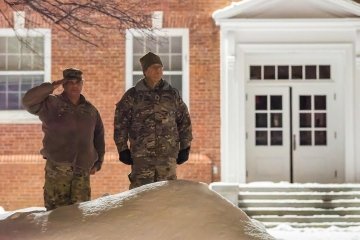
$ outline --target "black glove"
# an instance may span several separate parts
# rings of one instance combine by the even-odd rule
[[[188,148],[180,150],[178,154],[178,157],[176,161],[179,165],[187,161],[189,157],[190,149],[190,147],[188,147]]]
[[[133,159],[132,161],[130,150],[128,149],[121,151],[119,155],[120,155],[120,156],[119,160],[125,164],[130,165],[134,164],[133,163]]]

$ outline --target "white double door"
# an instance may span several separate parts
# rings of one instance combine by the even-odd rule
[[[246,167],[247,182],[258,181],[275,181],[333,183],[344,182],[344,163],[343,118],[341,112],[341,105],[335,90],[331,85],[323,85],[317,86],[311,85],[306,87],[302,86],[270,87],[248,87],[246,99]]]

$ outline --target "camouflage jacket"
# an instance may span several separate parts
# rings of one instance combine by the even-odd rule
[[[154,89],[150,89],[146,84],[145,79],[143,79],[126,92],[117,104],[115,113],[114,126],[114,138],[118,151],[120,152],[128,148],[127,142],[130,141],[130,150],[133,157],[165,156],[170,157],[177,157],[179,150],[190,146],[192,138],[192,132],[190,116],[186,105],[182,100],[178,91],[165,81],[161,80],[159,84]]]
[[[64,94],[58,95],[53,95],[53,86],[49,83],[44,83],[39,86],[30,89],[25,95],[23,99],[23,104],[28,111],[33,114],[38,115],[42,123],[42,129],[44,133],[42,155],[47,159],[59,163],[72,166],[80,171],[89,171],[94,165],[100,170],[105,152],[104,131],[103,124],[99,113],[96,108],[81,95],[80,102],[78,105],[73,105],[70,101]]]

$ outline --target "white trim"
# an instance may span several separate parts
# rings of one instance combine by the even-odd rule
[[[126,69],[125,74],[125,90],[127,90],[133,86],[133,73],[137,73],[142,74],[142,72],[138,71],[133,71],[132,65],[133,57],[133,40],[134,36],[137,37],[142,36],[145,34],[154,34],[158,36],[182,36],[182,52],[183,56],[182,61],[182,68],[183,66],[182,73],[182,96],[183,100],[187,105],[190,109],[190,90],[189,67],[189,30],[185,28],[165,28],[163,29],[152,32],[144,30],[128,29],[126,32],[126,55],[125,60],[126,58],[125,69]],[[166,70],[164,74],[168,73]]]
[[[219,9],[213,12],[212,17],[217,21],[221,19],[233,18],[242,14],[245,14],[253,9],[257,9],[259,5],[263,7],[262,11],[267,11],[272,8],[277,7],[282,5],[282,1],[286,2],[293,1],[300,2],[297,0],[279,0],[275,1],[261,0],[244,0],[242,1],[233,3],[230,5],[221,9]],[[312,4],[320,8],[326,8],[326,6],[335,10],[343,10],[345,14],[351,14],[355,15],[360,16],[360,5],[354,1],[344,0],[310,0],[306,1],[302,0],[304,5],[308,5]],[[337,13],[333,14],[337,16]],[[282,18],[279,15],[278,18]]]
[[[0,75],[17,74],[21,75],[24,74],[44,74],[44,82],[51,82],[51,29],[15,29],[17,30],[5,28],[4,29],[0,28],[0,37],[8,37],[23,36],[36,37],[40,36],[44,37],[44,71],[8,71],[0,72]],[[40,123],[37,116],[32,115],[24,110],[0,110],[0,124],[21,124],[36,123]]]

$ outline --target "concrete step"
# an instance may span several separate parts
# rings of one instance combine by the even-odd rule
[[[310,199],[315,200],[322,200],[326,201],[342,199],[360,199],[360,191],[338,192],[256,192],[240,191],[238,197],[239,200],[255,199],[270,199],[268,200],[275,199],[291,199],[306,200]]]
[[[274,200],[270,199],[270,200],[265,199],[257,200],[259,199],[253,200],[239,200],[238,207],[242,208],[257,207],[285,208],[285,207],[298,208],[321,208],[325,209],[344,208],[360,208],[360,199],[343,199],[331,201],[315,200],[303,200],[285,199],[285,200],[281,198],[281,200]]]
[[[327,222],[331,223],[336,222],[336,223],[341,222],[345,223],[348,222],[352,223],[356,222],[360,224],[360,215],[343,216],[333,215],[323,215],[301,216],[288,215],[284,216],[270,215],[263,216],[265,215],[254,215],[256,216],[252,216],[252,218],[259,221],[263,223],[269,222],[270,223],[276,223],[274,222],[283,223],[323,223]]]
[[[358,222],[345,222],[339,221],[341,222],[325,222],[305,223],[297,223],[299,222],[286,223],[286,226],[290,226],[293,228],[328,228],[334,226],[341,228],[354,227],[360,227],[360,223]],[[267,228],[273,228],[285,223],[281,222],[262,222],[263,225]]]
[[[281,183],[277,184],[275,183],[271,185],[264,184],[258,183],[248,184],[239,184],[238,187],[240,192],[246,192],[244,191],[253,192],[337,192],[360,191],[360,184],[348,184],[344,185],[340,184],[283,184]]]
[[[310,208],[281,208],[261,207],[253,208],[249,207],[251,208],[242,208],[242,209],[245,213],[251,217],[257,216],[260,215],[264,216],[266,215],[273,216],[271,215],[282,216],[292,216],[294,215],[302,217],[302,216],[321,215],[327,216],[326,215],[343,217],[344,216],[355,216],[359,215],[360,217],[360,208],[344,208],[332,209]]]

